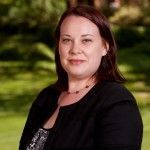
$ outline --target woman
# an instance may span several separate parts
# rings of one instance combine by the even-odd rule
[[[141,150],[142,134],[142,129],[143,129],[141,117],[135,100],[129,91],[122,85],[121,85],[125,80],[117,69],[116,58],[116,45],[107,20],[100,12],[91,7],[85,6],[78,6],[65,11],[61,18],[56,29],[56,49],[55,54],[56,70],[58,77],[57,82],[41,91],[31,108],[20,142],[19,150],[40,150],[71,149],[122,150]]]

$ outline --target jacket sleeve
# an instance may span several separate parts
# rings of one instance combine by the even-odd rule
[[[32,130],[33,124],[31,123],[35,120],[35,116],[36,114],[38,109],[35,104],[36,103],[33,103],[30,109],[26,122],[22,133],[19,146],[19,150],[24,150],[26,146],[28,140],[29,140]]]
[[[117,102],[111,105],[105,109],[105,113],[102,114],[104,115],[97,114],[96,121],[96,128],[95,135],[96,147],[100,150],[140,150],[141,148],[142,136],[143,130],[143,126],[140,114],[137,106],[135,102],[130,100],[125,100],[123,101]]]
[[[38,125],[38,121],[40,117],[40,105],[43,105],[40,103],[44,103],[44,98],[46,94],[46,90],[47,92],[46,88],[44,89],[39,93],[37,97],[32,104],[31,108],[30,108],[28,116],[21,136],[19,147],[19,150],[25,150],[26,146],[26,144],[30,141],[33,134],[36,129],[35,127]]]
[[[54,87],[50,85],[42,90],[41,91],[38,95],[37,97],[32,104],[32,105],[29,112],[27,120],[24,127],[20,141],[19,148],[19,150],[24,150],[26,149],[26,145],[30,142],[33,136],[41,124],[46,118],[53,110],[55,105],[56,105],[56,99],[58,98],[59,94]]]

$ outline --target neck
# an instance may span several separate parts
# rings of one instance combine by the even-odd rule
[[[68,94],[75,93],[77,94],[78,93],[84,89],[88,88],[93,85],[95,84],[95,80],[92,78],[87,78],[89,79],[77,80],[69,79],[68,86],[68,92],[67,90]]]

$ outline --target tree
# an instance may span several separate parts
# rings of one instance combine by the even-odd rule
[[[86,4],[94,7],[98,9],[102,6],[103,2],[103,0],[68,0],[66,1],[67,5],[68,8],[79,5]]]
[[[96,9],[100,9],[101,6],[102,8],[103,0],[88,0],[88,4],[95,7]]]
[[[69,8],[77,5],[77,0],[66,0],[67,6]]]

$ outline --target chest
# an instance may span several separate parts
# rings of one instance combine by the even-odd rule
[[[57,148],[62,147],[60,148],[75,147],[91,147],[94,143],[95,122],[95,116],[94,112],[88,111],[84,112],[86,111],[78,110],[77,108],[69,109],[65,108],[62,109],[60,108],[58,115],[54,124],[52,128],[52,131],[48,138],[46,145],[50,145],[47,147],[53,147]]]

